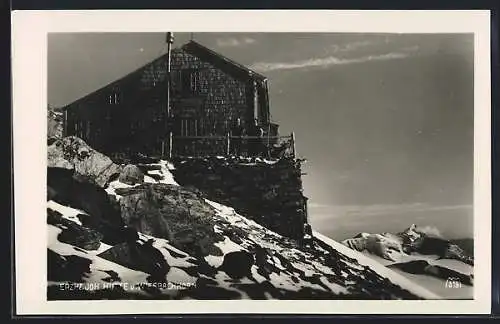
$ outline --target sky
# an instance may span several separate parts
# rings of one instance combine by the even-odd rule
[[[295,131],[298,156],[305,158],[303,183],[305,195],[309,197],[309,217],[313,226],[324,228],[337,238],[351,235],[363,230],[378,230],[377,219],[394,220],[392,227],[402,229],[418,221],[445,228],[452,237],[472,236],[473,168],[474,55],[472,34],[438,34],[270,33],[176,33],[174,47],[193,39],[214,50],[267,76],[269,80],[271,118],[279,124],[282,135]],[[95,33],[91,34],[50,34],[48,40],[48,101],[51,106],[63,106],[117,79],[166,53],[165,33]],[[459,225],[446,229],[453,220]]]

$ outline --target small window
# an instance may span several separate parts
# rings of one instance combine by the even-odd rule
[[[200,92],[200,83],[201,75],[200,71],[197,70],[191,73],[191,90],[193,93],[197,93]]]
[[[179,71],[173,71],[171,76],[172,80],[172,88],[175,92],[188,95],[193,93],[198,86],[196,80],[200,78],[195,76],[195,71],[192,69],[184,69]]]
[[[108,104],[119,104],[119,96],[118,92],[114,92],[110,94],[109,93],[108,100]]]

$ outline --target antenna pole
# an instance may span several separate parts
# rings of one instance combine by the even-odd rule
[[[170,118],[171,107],[170,102],[170,98],[171,78],[171,46],[174,42],[174,38],[173,33],[169,32],[168,32],[166,36],[167,48],[168,54],[167,75],[167,96],[166,100],[167,112],[167,118]]]
[[[174,41],[174,37],[172,32],[168,32],[166,36],[167,48],[168,52],[167,75],[167,83],[166,106],[166,127],[169,133],[168,135],[169,137],[168,157],[171,158],[172,150],[172,134],[171,111],[171,101],[170,97],[171,83],[171,46]],[[164,153],[164,149],[162,149],[162,156]]]

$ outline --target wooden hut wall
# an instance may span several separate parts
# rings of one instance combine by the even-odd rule
[[[203,135],[224,135],[239,116],[244,122],[250,118],[253,102],[247,95],[251,88],[248,80],[236,78],[227,72],[212,64],[184,51],[179,51],[172,57],[172,80],[174,113],[184,118],[193,118],[198,120],[198,134]]]
[[[249,75],[242,75],[240,71],[231,71],[230,66],[223,68],[221,66],[212,64],[206,56],[189,53],[181,49],[176,49],[172,51],[171,66],[171,103],[173,116],[179,119],[198,119],[198,135],[223,135],[238,117],[242,119],[243,123],[253,118],[253,81]],[[142,89],[149,89],[158,85],[166,89],[167,58],[163,58],[155,61],[144,70],[141,79]],[[258,93],[262,94],[265,89],[263,85],[259,85]],[[264,105],[261,99],[258,103]],[[266,98],[263,95],[258,97]]]
[[[139,150],[154,153],[161,151],[161,140],[167,139],[169,130],[166,122],[167,98],[167,56],[164,55],[151,63],[75,102],[68,106],[67,135],[77,135],[96,148],[106,152],[129,150]],[[231,70],[231,65],[213,64],[208,57],[180,49],[173,49],[171,59],[171,106],[174,122],[172,131],[177,135],[194,135],[198,136],[225,135],[238,117],[242,119],[243,124],[253,118],[254,103],[253,96],[254,91],[253,80],[250,76],[242,73],[241,68]],[[258,80],[257,85],[259,112],[262,122],[267,121],[268,108],[267,99],[267,87],[265,82]],[[181,129],[182,123],[191,125],[187,128]]]

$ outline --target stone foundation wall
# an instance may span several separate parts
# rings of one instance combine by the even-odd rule
[[[301,175],[301,160],[285,158],[273,163],[261,161],[253,161],[249,159],[235,158],[211,157],[213,158],[197,158],[177,159],[173,161],[176,169],[173,173],[176,181],[183,186],[193,186],[205,194],[207,198],[231,206],[240,214],[280,234],[301,241],[304,236],[304,226],[307,222],[307,199],[303,194]]]

